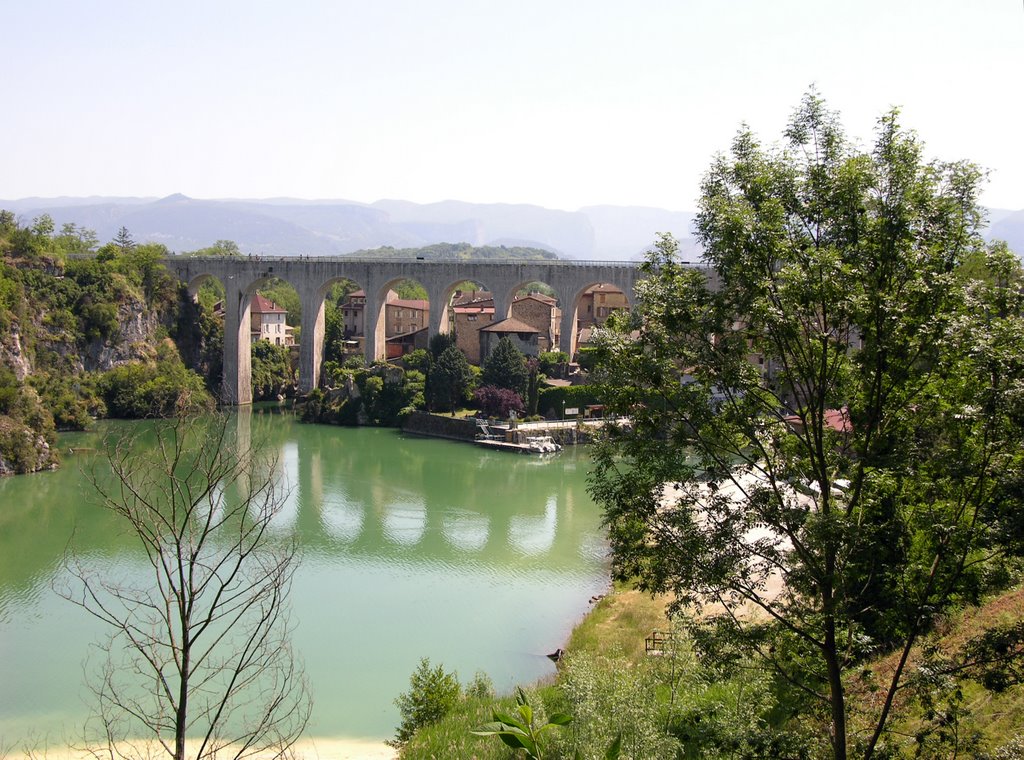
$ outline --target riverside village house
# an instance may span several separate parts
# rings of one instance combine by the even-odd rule
[[[252,341],[261,340],[266,340],[276,345],[295,346],[294,333],[294,328],[286,324],[287,311],[272,301],[257,293],[252,297],[250,309],[250,329]]]

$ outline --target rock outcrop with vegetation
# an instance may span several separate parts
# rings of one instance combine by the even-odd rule
[[[95,416],[141,417],[167,415],[186,405],[207,404],[213,400],[206,382],[181,359],[184,354],[194,366],[203,367],[194,358],[206,356],[202,323],[189,310],[197,309],[160,261],[169,251],[159,244],[135,245],[126,229],[112,242],[95,251],[95,235],[70,223],[56,233],[51,219],[40,217],[27,227],[8,212],[0,212],[0,474],[31,472],[56,466],[55,430],[84,428]]]

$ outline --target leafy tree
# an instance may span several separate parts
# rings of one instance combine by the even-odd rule
[[[71,222],[68,222],[62,225],[61,232],[54,240],[55,246],[64,253],[75,254],[83,254],[92,252],[98,244],[98,237],[94,231]]]
[[[113,417],[128,418],[167,417],[186,412],[200,412],[211,408],[213,401],[206,389],[204,380],[192,370],[187,370],[173,346],[160,346],[156,363],[149,364],[138,362],[127,363],[113,368],[102,375],[97,382],[97,392],[104,401],[108,414]]]
[[[445,671],[441,664],[431,668],[429,658],[422,658],[417,667],[410,677],[410,689],[399,696],[395,701],[400,713],[401,719],[393,745],[400,746],[409,740],[418,728],[437,722],[447,715],[460,701],[462,697],[461,685],[456,674]]]
[[[44,213],[33,220],[32,232],[39,238],[48,238],[53,235],[55,227],[55,223],[51,215]]]
[[[394,288],[399,298],[409,300],[428,300],[428,295],[426,289],[418,282],[414,280],[406,279],[399,282]]]
[[[429,372],[427,388],[430,395],[431,405],[441,410],[454,412],[463,399],[473,377],[468,361],[463,353],[456,346],[449,346],[433,363]]]
[[[527,403],[527,411],[531,416],[538,414],[539,398],[540,372],[540,363],[538,359],[532,357],[526,360],[526,364],[528,376],[527,393],[526,399]]]
[[[25,473],[56,465],[59,460],[56,449],[56,437],[53,417],[50,412],[42,403],[35,389],[20,382],[11,370],[0,363],[0,472]]]
[[[540,364],[540,372],[546,376],[550,376],[554,374],[558,365],[568,363],[569,357],[567,353],[562,351],[549,351],[547,352],[541,352],[538,357]]]
[[[526,410],[522,399],[515,392],[508,389],[494,386],[481,386],[474,391],[473,399],[475,404],[489,417],[504,418],[510,417],[513,411],[520,415]]]
[[[324,362],[332,361],[341,364],[345,359],[345,329],[344,320],[341,310],[333,306],[325,305],[325,316],[323,358]]]
[[[83,304],[80,311],[82,336],[87,341],[112,339],[117,333],[119,326],[117,304],[108,302],[89,302]]]
[[[403,356],[401,360],[404,366],[408,369],[413,369],[425,373],[429,371],[431,356],[427,350],[423,349],[416,349]]]
[[[515,392],[522,398],[527,395],[529,376],[524,356],[508,337],[504,336],[499,341],[492,352],[483,362],[481,382],[485,385],[491,385],[509,389]]]
[[[251,344],[251,377],[254,400],[273,399],[283,392],[292,388],[294,384],[294,375],[291,365],[290,353],[287,347],[273,344],[266,340],[257,340]]]
[[[242,255],[241,251],[237,243],[231,240],[219,239],[213,245],[184,254],[184,255],[195,256],[226,257],[238,257]]]
[[[704,179],[696,232],[705,252],[706,272],[680,265],[674,240],[665,235],[647,258],[635,315],[617,315],[596,349],[603,399],[633,422],[597,448],[591,490],[606,512],[617,577],[638,577],[646,590],[674,592],[677,606],[715,604],[693,631],[699,646],[718,657],[758,655],[798,713],[821,723],[835,757],[884,755],[887,729],[911,649],[949,605],[973,602],[1002,577],[1005,557],[1022,546],[1012,514],[1019,509],[1023,404],[1021,291],[1004,285],[1020,264],[994,251],[988,265],[1006,277],[964,285],[956,268],[979,247],[978,169],[968,163],[925,162],[918,138],[901,128],[895,111],[880,118],[873,150],[862,153],[845,138],[836,118],[813,92],[805,98],[786,131],[786,147],[766,150],[747,129],[736,135],[730,155],[717,158]],[[857,692],[853,672],[869,652],[892,651],[894,668]],[[851,694],[879,693],[851,705]],[[849,730],[851,715],[863,731]]]
[[[301,325],[302,315],[301,299],[293,286],[280,278],[273,278],[263,287],[259,288],[258,293],[271,300],[287,311],[286,320],[287,324],[294,327]]]

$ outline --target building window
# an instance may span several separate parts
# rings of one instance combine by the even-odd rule
[[[477,315],[467,315],[467,321],[472,322],[478,321],[477,320]]]

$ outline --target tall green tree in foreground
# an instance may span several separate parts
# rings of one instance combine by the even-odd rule
[[[880,756],[894,748],[889,732],[897,691],[914,681],[907,657],[945,609],[974,601],[1005,579],[1005,557],[1020,551],[1021,451],[1024,416],[1024,347],[1018,262],[1001,249],[988,252],[986,281],[962,276],[960,264],[980,255],[978,189],[981,174],[972,164],[927,162],[917,137],[900,126],[896,111],[881,117],[870,153],[854,148],[821,100],[811,92],[796,111],[780,148],[766,148],[746,129],[736,135],[730,155],[717,157],[704,179],[696,232],[705,252],[706,271],[677,264],[675,240],[664,236],[648,258],[633,315],[618,315],[598,341],[604,399],[633,423],[599,446],[590,489],[605,510],[618,577],[637,577],[646,590],[675,593],[677,605],[706,613],[693,628],[696,643],[720,658],[754,657],[772,673],[795,715],[811,717],[811,733],[827,734],[834,758]],[[893,652],[893,670],[871,674],[856,667],[870,654]]]

